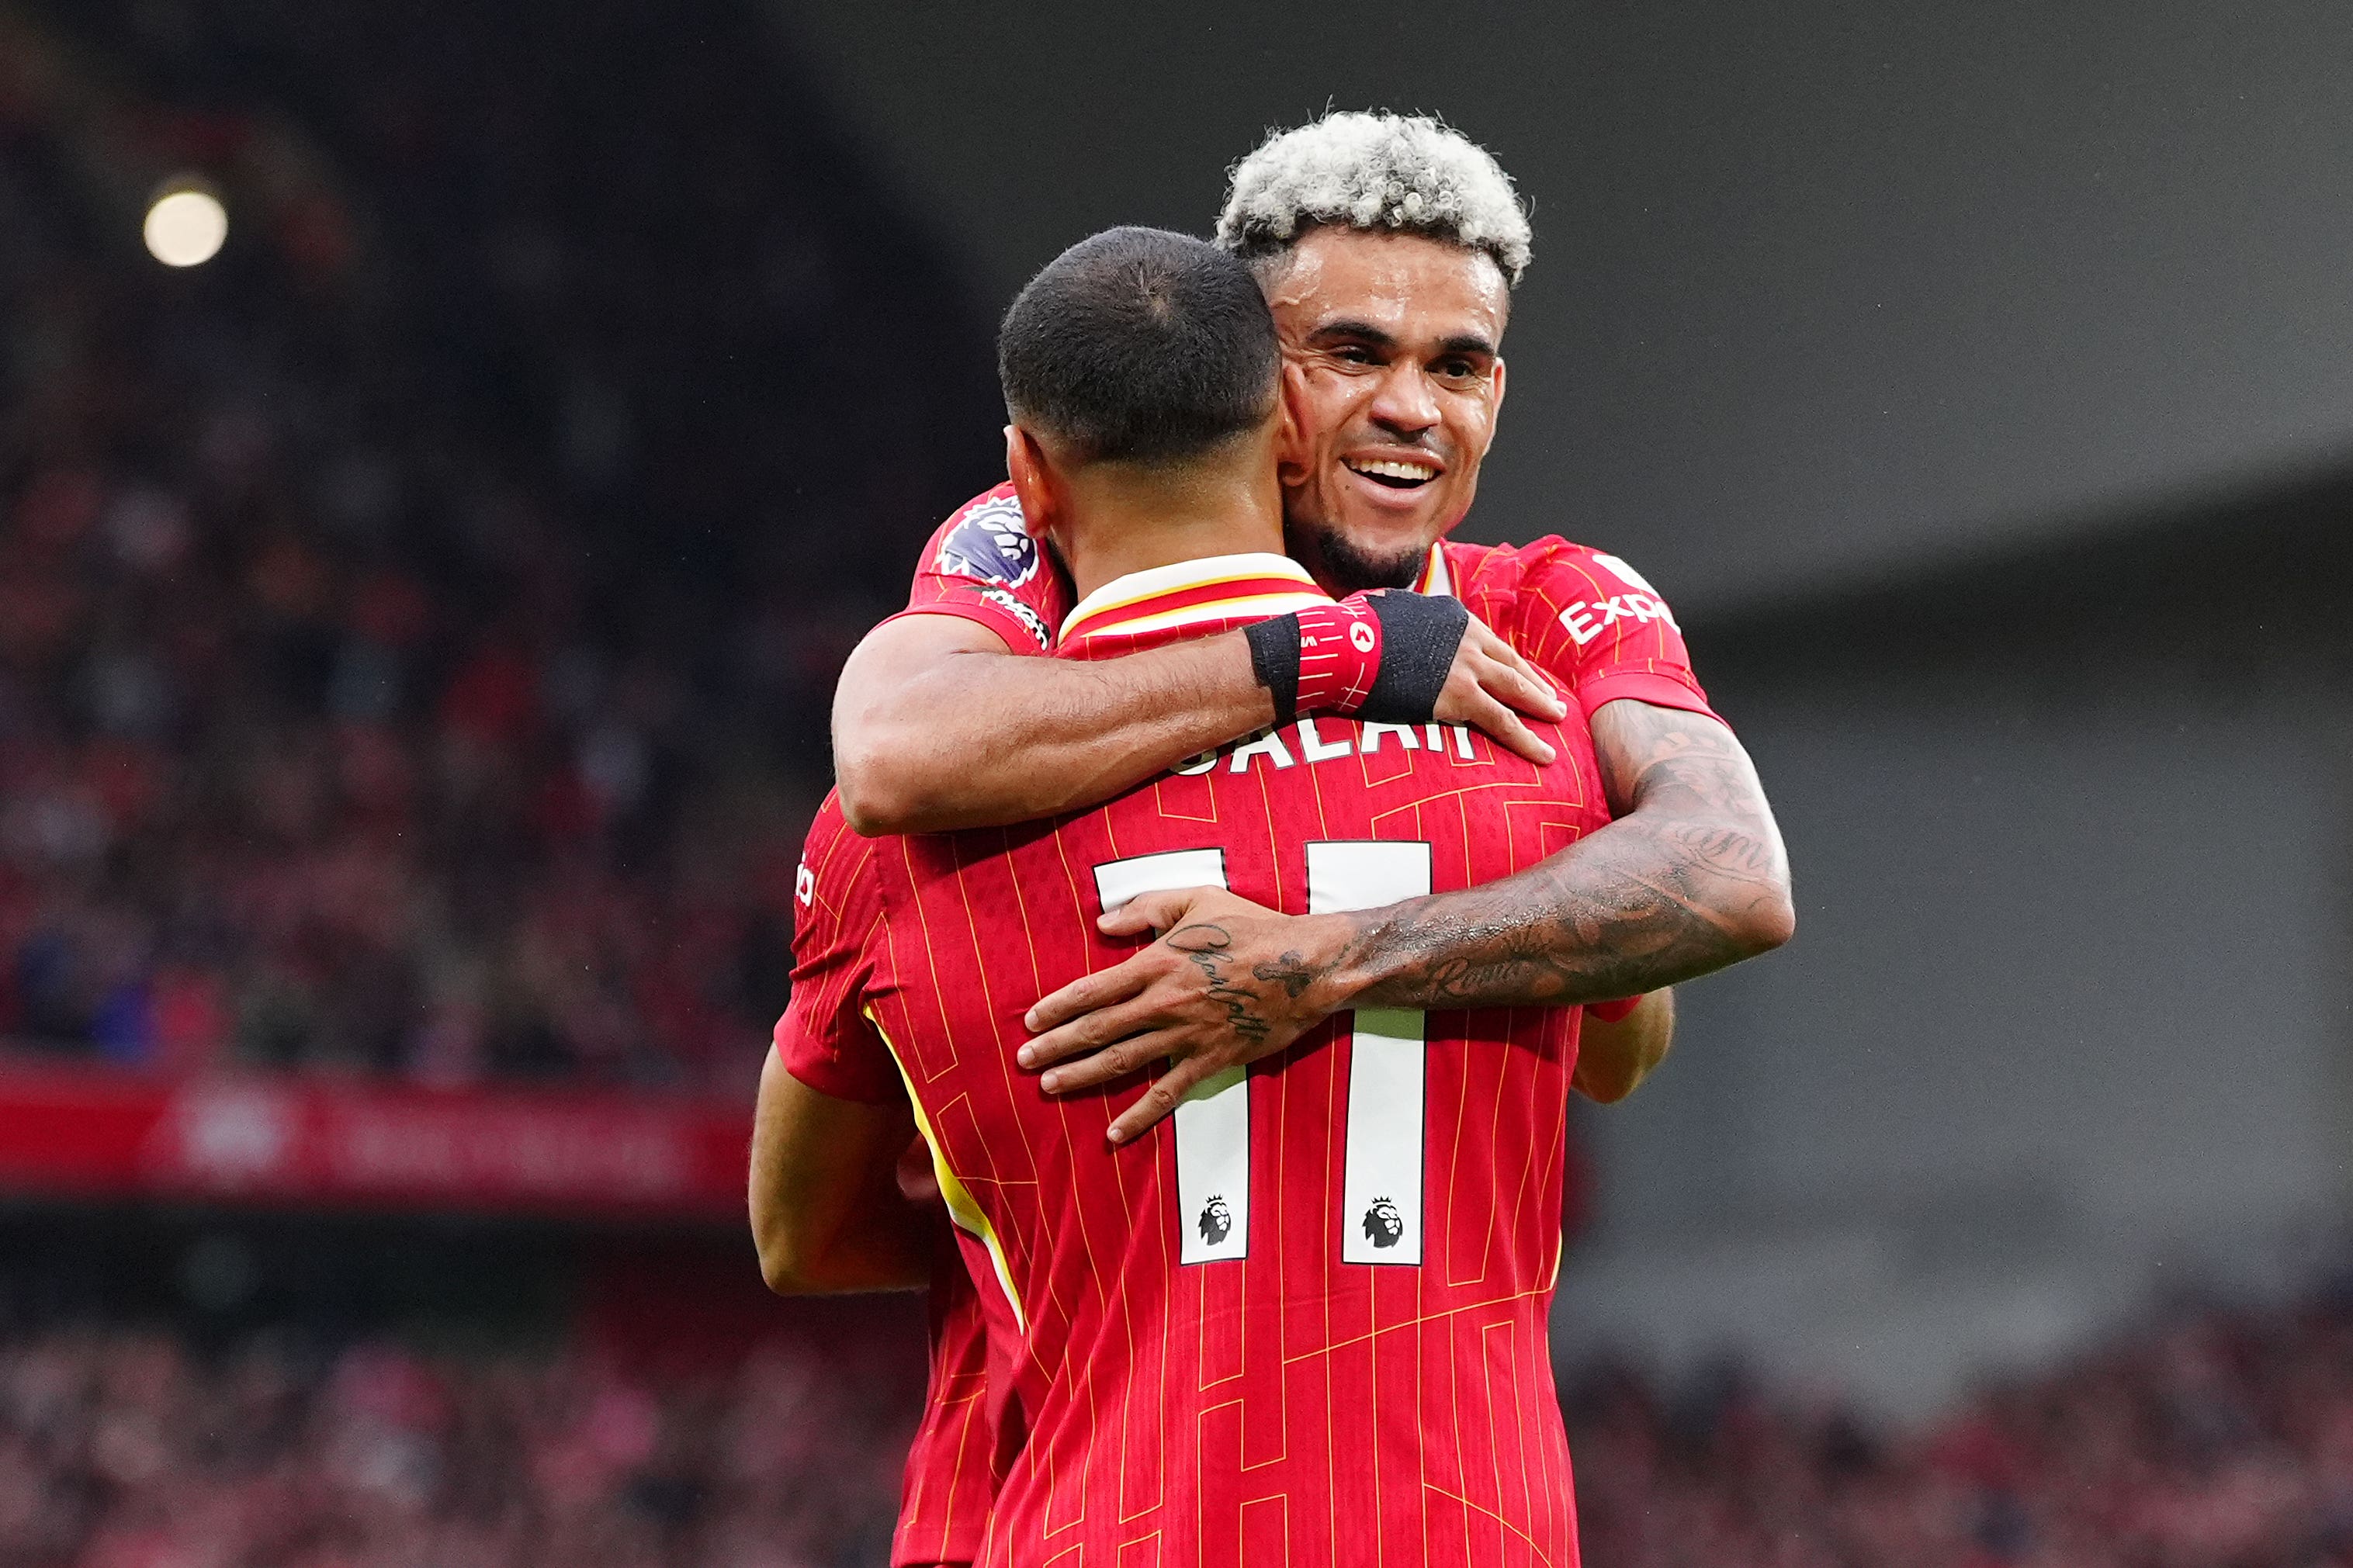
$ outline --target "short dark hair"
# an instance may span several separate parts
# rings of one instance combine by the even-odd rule
[[[1071,446],[1079,461],[1182,462],[1261,422],[1277,395],[1279,348],[1273,322],[1258,284],[1245,264],[1206,242],[1159,228],[1124,226],[1103,231],[1070,247],[1031,279],[1008,309],[998,334],[1000,381],[1012,419]]]

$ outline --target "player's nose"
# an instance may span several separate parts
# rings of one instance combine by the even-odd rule
[[[1419,367],[1407,362],[1391,366],[1383,377],[1367,412],[1371,420],[1388,433],[1410,439],[1436,426],[1440,419],[1438,400]]]

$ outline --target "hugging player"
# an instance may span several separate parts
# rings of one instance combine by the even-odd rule
[[[1124,946],[1097,920],[1155,895],[1209,884],[1270,906],[1348,911],[1506,878],[1609,822],[1591,744],[1578,730],[1539,721],[1552,760],[1539,765],[1430,719],[1445,663],[1413,659],[1413,619],[1443,617],[1458,638],[1465,611],[1437,597],[1335,603],[1282,553],[1280,357],[1272,322],[1247,268],[1214,247],[1158,230],[1119,229],[1074,246],[1028,286],[1005,320],[1000,353],[1023,510],[1068,566],[1077,595],[1056,658],[1085,663],[1238,628],[1287,708],[1323,649],[1346,668],[1330,683],[1366,720],[1286,711],[1270,731],[1038,830],[860,837],[830,802],[811,831],[794,998],[764,1078],[756,1163],[783,1187],[761,1237],[765,1263],[786,1288],[860,1289],[925,1278],[929,1217],[899,1198],[895,1169],[912,1121],[928,1142],[987,1328],[986,1421],[997,1481],[978,1562],[1110,1561],[1146,1540],[1162,1563],[1369,1562],[1384,1542],[1429,1564],[1575,1563],[1575,1506],[1546,1338],[1559,1252],[1563,1140],[1581,1008],[1364,1009],[1257,1068],[1229,1068],[1195,1088],[1174,1115],[1123,1143],[1107,1134],[1145,1090],[1050,1096],[1012,1059],[1032,994],[1102,969]],[[1244,1037],[1260,1036],[1254,991],[1232,972],[1223,919],[1181,919],[1162,941]]]
[[[1507,183],[1482,152],[1430,122],[1343,114],[1277,138],[1238,167],[1219,241],[1247,260],[1274,313],[1296,428],[1280,477],[1287,547],[1330,590],[1402,583],[1456,595],[1572,694],[1614,821],[1504,882],[1374,910],[1278,916],[1220,892],[1148,895],[1130,906],[1127,924],[1217,925],[1226,944],[1212,955],[1159,943],[1032,1015],[1045,1061],[1134,1035],[1137,1042],[1054,1069],[1050,1089],[1082,1089],[1162,1056],[1176,1063],[1122,1118],[1121,1131],[1137,1133],[1194,1083],[1287,1045],[1336,1010],[1563,1004],[1650,992],[1775,944],[1789,928],[1786,874],[1768,810],[1736,741],[1706,710],[1668,610],[1622,562],[1553,538],[1518,551],[1440,543],[1470,505],[1504,387],[1500,339],[1528,234]],[[1278,700],[1241,633],[1208,637],[1102,665],[1038,658],[1071,605],[1052,555],[1037,548],[1009,486],[977,500],[935,539],[909,614],[877,629],[846,669],[836,716],[843,805],[866,831],[911,831],[1028,819],[1092,803],[1278,718]],[[912,1467],[900,1562],[969,1554],[978,1487],[953,1461],[976,1452],[955,1397],[983,1382],[944,1339],[936,1400]],[[1516,688],[1510,656],[1471,627],[1436,713],[1482,723],[1530,755],[1543,751],[1495,698],[1544,712],[1541,697]],[[1624,1093],[1664,1045],[1662,994],[1614,1031],[1588,1027],[1577,1082],[1599,1099]]]

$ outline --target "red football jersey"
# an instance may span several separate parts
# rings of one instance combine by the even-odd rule
[[[931,1363],[925,1405],[903,1477],[901,1515],[893,1536],[892,1560],[895,1568],[970,1563],[979,1552],[996,1488],[989,1426],[986,1418],[987,1338],[982,1302],[959,1256],[948,1249],[934,1266],[927,1299]]]
[[[1574,692],[1588,717],[1604,701],[1627,697],[1709,713],[1672,611],[1642,578],[1617,557],[1548,535],[1524,548],[1447,542],[1433,548],[1416,591],[1457,595],[1488,625]],[[1053,556],[1029,536],[1012,485],[1007,482],[969,500],[936,530],[921,557],[905,613],[954,614],[988,626],[1016,653],[1050,653],[1074,601],[1068,581]],[[929,1411],[908,1458],[906,1500],[894,1564],[961,1561],[966,1554],[942,1544],[979,1540],[991,1486],[983,1446],[967,1439],[978,1405],[966,1402],[953,1412]],[[959,1281],[941,1280],[934,1288],[933,1387],[969,1389],[984,1375],[984,1350],[976,1302]],[[1602,1016],[1622,1016],[1631,1002],[1597,1007]]]
[[[1563,1140],[1578,1010],[1341,1016],[1267,1063],[1213,1080],[1135,1145],[1112,1150],[1103,1132],[1140,1089],[1053,1100],[1011,1062],[1032,1000],[1134,950],[1095,932],[1099,910],[1147,889],[1213,883],[1293,911],[1351,910],[1488,880],[1537,861],[1609,820],[1583,726],[1553,731],[1559,761],[1538,770],[1463,729],[1312,719],[1202,757],[1090,813],[1015,828],[881,842],[849,835],[830,804],[811,834],[793,1003],[777,1033],[787,1067],[820,1091],[869,1100],[912,1095],[990,1321],[987,1400],[1002,1478],[983,1556],[990,1563],[1576,1563],[1574,1505],[1545,1331],[1558,1255]],[[1224,629],[1316,596],[1295,563],[1259,555],[1140,573],[1076,607],[1074,653],[1150,622],[1164,637]]]

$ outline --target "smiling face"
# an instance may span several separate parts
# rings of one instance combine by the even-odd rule
[[[1500,343],[1508,311],[1508,289],[1499,268],[1486,254],[1424,237],[1324,227],[1310,231],[1282,257],[1263,264],[1262,280],[1281,338],[1293,433],[1282,470],[1291,552],[1328,588],[1344,593],[1371,586],[1410,586],[1433,543],[1461,521],[1472,503],[1505,385]]]

